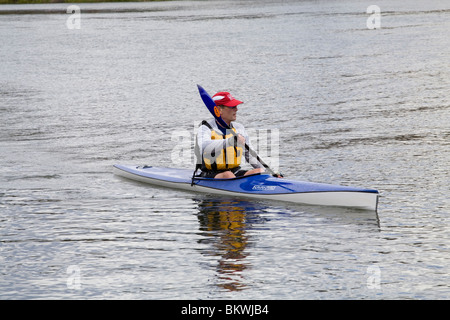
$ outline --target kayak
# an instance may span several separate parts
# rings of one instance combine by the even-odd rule
[[[273,177],[267,174],[258,174],[228,179],[220,179],[197,177],[192,178],[193,170],[150,166],[123,165],[117,164],[114,167],[114,174],[126,178],[159,186],[198,192],[217,194],[228,196],[242,197],[258,199],[282,201],[311,205],[350,207],[366,210],[377,210],[379,191],[372,189],[366,189],[320,183],[307,182]]]

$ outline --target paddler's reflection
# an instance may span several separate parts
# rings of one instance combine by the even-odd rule
[[[264,221],[259,214],[264,208],[258,207],[256,203],[231,199],[195,199],[198,204],[200,229],[205,237],[199,242],[210,245],[203,253],[209,255],[219,257],[217,266],[218,280],[218,286],[231,291],[243,290],[246,287],[243,274],[246,269],[251,267],[247,258],[250,254],[248,250],[252,242],[249,238],[248,231],[255,223],[263,223]]]

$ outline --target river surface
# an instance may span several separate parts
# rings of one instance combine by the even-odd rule
[[[182,1],[146,3],[78,4],[80,10],[66,12],[69,4],[0,5],[0,299],[450,299],[450,212],[449,205],[450,157],[450,2],[442,0],[412,1]],[[378,189],[381,194],[378,212],[286,204],[198,194],[154,187],[113,176],[112,167],[114,163],[193,168],[193,158],[181,145],[193,143],[195,124],[211,117],[199,97],[196,85],[200,84],[210,93],[227,90],[245,103],[239,107],[238,118],[254,136],[271,136],[268,160],[289,178]],[[380,16],[366,11],[373,3],[380,9]]]

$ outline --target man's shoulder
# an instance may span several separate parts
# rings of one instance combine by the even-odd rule
[[[204,120],[200,123],[200,127],[205,127],[209,129],[217,127],[216,126],[215,119],[211,119],[209,120]]]
[[[200,126],[202,126],[206,127],[210,129],[214,129],[218,130],[219,128],[215,119],[211,119],[209,120],[204,120],[202,121]],[[244,125],[238,122],[232,122],[232,127],[234,128],[239,132],[243,131],[244,132],[245,132],[245,128]]]

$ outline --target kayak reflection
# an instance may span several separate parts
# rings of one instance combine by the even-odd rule
[[[218,262],[216,267],[218,278],[218,286],[230,291],[238,291],[246,288],[243,272],[251,266],[248,257],[250,253],[249,249],[253,242],[248,232],[251,229],[257,224],[263,224],[267,219],[262,218],[260,213],[264,211],[265,206],[255,202],[244,201],[236,199],[198,199],[194,199],[198,204],[198,218],[200,225],[200,230],[205,237],[199,241],[204,244],[208,244],[208,248],[202,252],[203,254],[218,257]]]

